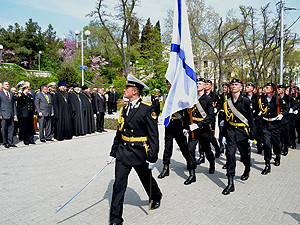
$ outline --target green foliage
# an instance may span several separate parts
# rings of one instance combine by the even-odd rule
[[[113,118],[104,118],[104,128],[106,129],[117,130],[118,126],[118,120]]]
[[[12,86],[14,86],[25,77],[26,77],[26,70],[17,65],[13,64],[10,64],[0,63],[0,81],[7,80],[12,88]]]
[[[79,78],[80,76],[74,68],[73,66],[66,66],[66,65],[62,67],[61,68],[57,75],[57,80],[60,81],[65,81],[67,86],[72,86],[73,83],[78,82],[76,83],[80,84],[80,80]]]
[[[115,89],[119,96],[119,100],[121,98],[123,98],[124,90],[124,86],[126,83],[126,79],[125,77],[117,76],[116,76],[112,83]]]

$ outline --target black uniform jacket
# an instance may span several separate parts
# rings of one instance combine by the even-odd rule
[[[17,113],[18,117],[22,117],[26,118],[33,117],[35,113],[34,99],[32,95],[30,94],[25,95],[24,93],[19,93],[15,95],[15,99],[17,100]]]
[[[210,131],[210,124],[213,123],[214,119],[214,113],[213,102],[212,98],[207,95],[208,94],[203,94],[198,100],[206,114],[206,116],[203,121],[198,121],[194,119],[193,119],[193,123],[196,123],[200,129],[195,130],[194,132],[197,132]],[[196,118],[201,119],[203,118],[201,114],[197,108],[195,104],[192,109],[192,114],[193,118]]]
[[[262,121],[262,125],[268,129],[279,129],[281,124],[282,123],[278,120],[270,121],[265,120],[269,118],[271,119],[276,117],[277,115],[277,97],[275,93],[271,99],[271,100],[269,103],[266,96],[261,97],[261,99],[259,103],[259,109],[263,118]],[[280,98],[279,99],[279,103],[280,113],[284,116],[286,116],[289,111],[289,107],[287,103]]]
[[[157,161],[158,157],[159,147],[159,138],[157,122],[157,116],[154,107],[149,103],[143,101],[139,99],[133,109],[130,110],[128,116],[126,116],[128,105],[122,107],[120,111],[119,122],[119,126],[115,136],[111,150],[110,155],[121,161],[127,165],[132,165],[132,166],[145,164],[146,160],[153,163]],[[126,137],[136,137],[134,138],[142,137],[146,137],[149,139],[145,142],[141,141],[137,142],[123,140],[122,135]],[[147,147],[148,149],[148,153],[146,153]]]
[[[224,128],[223,128],[225,132],[226,136],[224,136],[228,139],[232,139],[235,135],[237,141],[243,141],[247,139],[255,140],[254,139],[254,123],[251,106],[249,98],[242,97],[241,93],[236,102],[234,102],[234,101],[231,94],[229,94],[227,99],[231,98],[233,104],[237,111],[238,111],[247,119],[249,127],[241,126],[235,126],[231,123],[239,124],[243,124],[241,120],[233,113],[227,103],[225,101],[224,108],[225,114],[229,113],[231,116],[228,121],[227,118],[225,119]],[[226,112],[225,106],[227,106],[228,110],[228,112]]]

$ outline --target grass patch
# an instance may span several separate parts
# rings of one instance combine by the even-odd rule
[[[104,118],[104,128],[106,129],[117,130],[118,126],[118,119],[110,118]]]

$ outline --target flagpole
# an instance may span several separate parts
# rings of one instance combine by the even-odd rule
[[[193,124],[192,110],[190,107],[190,123]],[[194,138],[194,131],[191,131],[192,138]]]

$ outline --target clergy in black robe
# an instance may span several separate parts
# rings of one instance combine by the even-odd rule
[[[84,129],[88,135],[95,132],[95,122],[93,109],[92,102],[92,97],[90,93],[90,88],[89,88],[85,85],[83,85],[82,88],[82,100],[86,108],[84,115]]]
[[[84,94],[80,93],[80,88],[79,88],[77,83],[74,83],[73,86],[73,92],[69,94],[70,99],[70,104],[72,112],[72,125],[73,135],[78,136],[87,134],[84,128],[85,127],[84,122],[85,124],[84,118],[84,114],[86,110],[86,107],[82,99],[83,99],[83,95]]]
[[[54,118],[55,122],[54,123],[55,130],[54,128],[54,138],[58,140],[59,141],[66,139],[72,139],[72,130],[71,113],[71,109],[69,103],[69,97],[67,92],[66,94],[66,91],[65,82],[60,81],[58,84],[59,91],[53,96],[53,100]]]

